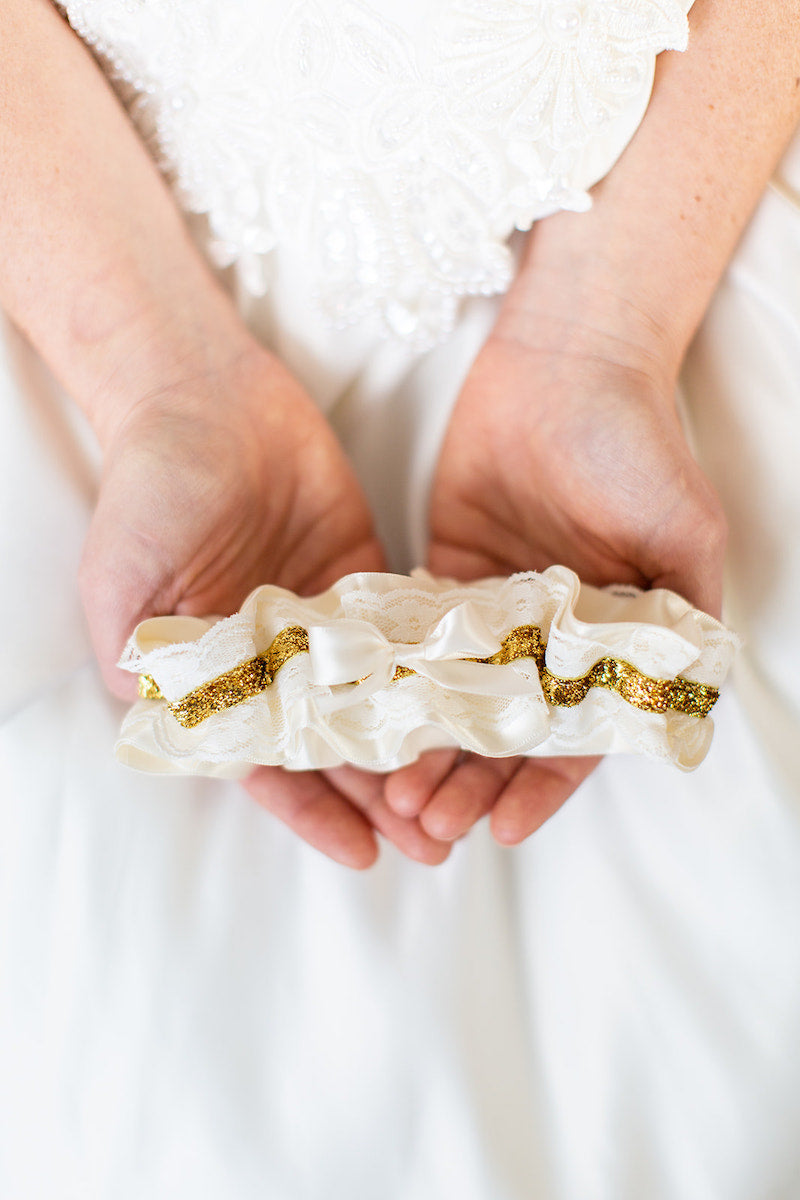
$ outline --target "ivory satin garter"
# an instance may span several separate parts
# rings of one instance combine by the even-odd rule
[[[452,746],[494,757],[514,755],[582,755],[633,751],[692,770],[706,755],[714,729],[709,715],[739,642],[735,634],[672,592],[620,586],[601,589],[585,585],[569,569],[558,567],[464,584],[416,571],[410,576],[352,573],[318,596],[304,599],[273,585],[254,590],[237,614],[227,618],[156,617],[137,626],[119,664],[139,676],[140,699],[125,717],[115,752],[122,762],[147,771],[236,777],[260,763],[302,769],[351,763],[376,771],[395,769],[434,747]]]

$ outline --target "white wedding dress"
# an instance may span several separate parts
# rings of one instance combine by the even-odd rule
[[[746,639],[733,682],[715,710],[716,740],[707,761],[692,775],[632,756],[609,758],[542,831],[514,851],[500,850],[481,825],[436,870],[409,863],[387,847],[373,871],[352,875],[307,847],[225,780],[141,776],[111,756],[123,709],[103,692],[76,594],[75,573],[97,486],[97,452],[82,422],[30,348],[8,327],[0,348],[2,720],[0,724],[0,1190],[2,1200],[710,1200],[790,1200],[800,1194],[800,722],[797,599],[800,594],[800,410],[800,139],[788,152],[725,276],[687,362],[682,382],[690,435],[732,521],[727,619]],[[304,0],[287,8],[276,0],[70,0],[62,9],[114,82],[251,327],[294,370],[336,427],[363,481],[397,571],[423,558],[426,489],[449,410],[513,272],[516,230],[562,207],[586,208],[586,188],[611,168],[645,111],[656,52],[685,44],[687,6],[668,0],[371,0]]]

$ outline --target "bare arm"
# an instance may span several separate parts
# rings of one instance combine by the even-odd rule
[[[363,495],[335,437],[309,398],[279,362],[253,339],[195,248],[164,181],[90,54],[46,0],[3,0],[0,10],[0,302],[25,332],[90,419],[105,452],[101,489],[81,564],[81,589],[96,653],[110,688],[129,699],[131,680],[114,666],[135,622],[160,612],[229,613],[259,584],[271,581],[295,590],[318,591],[352,570],[380,570],[383,562]],[[378,831],[412,857],[434,863],[447,855],[411,820],[400,818],[385,806],[379,782],[356,771],[290,774],[264,767],[252,773],[245,786],[256,799],[317,848],[349,866],[365,867],[376,857]]]
[[[47,0],[4,0],[0,14],[0,213],[0,302],[25,332],[90,417],[102,441],[143,390],[169,382],[180,362],[198,371],[244,349],[249,339],[233,308],[198,254],[162,178],[94,60]]]
[[[675,382],[686,349],[761,192],[800,116],[800,2],[696,0],[690,14],[689,50],[660,56],[651,103],[632,142],[610,173],[593,191],[594,206],[587,214],[562,213],[539,223],[529,235],[521,270],[459,397],[442,451],[432,496],[430,562],[432,570],[467,578],[565,562],[589,582],[670,587],[713,613],[721,607],[725,522],[717,497],[690,454],[675,411]],[[504,843],[520,842],[556,811],[593,767],[593,760],[456,760],[443,751],[397,773],[387,783],[387,795],[398,812],[421,815],[422,824],[434,837],[458,837],[490,809],[493,832]]]
[[[800,4],[798,0],[729,2],[725,0],[696,0],[690,14],[690,42],[687,52],[660,55],[651,102],[639,130],[615,167],[593,190],[593,209],[585,214],[561,213],[537,225],[528,238],[528,252],[515,296],[534,305],[536,313],[580,312],[584,306],[629,337],[649,342],[656,335],[676,370],[743,230],[800,117]],[[546,279],[558,290],[546,306],[536,302]]]

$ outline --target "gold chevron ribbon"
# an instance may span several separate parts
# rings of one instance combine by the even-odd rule
[[[514,628],[503,640],[500,651],[488,658],[467,660],[493,665],[505,665],[522,658],[532,658],[536,663],[545,699],[555,707],[573,707],[582,702],[593,687],[600,687],[614,692],[631,705],[647,712],[662,713],[671,710],[700,718],[708,717],[719,696],[718,688],[679,677],[672,680],[655,679],[645,674],[626,661],[611,657],[602,658],[581,678],[565,678],[552,674],[544,663],[546,646],[539,627],[531,625]],[[270,686],[281,667],[295,655],[309,652],[308,631],[299,626],[289,626],[277,634],[267,651],[202,685],[167,707],[184,728],[194,728],[212,715],[226,710],[260,694]],[[164,700],[163,694],[152,676],[140,675],[139,694],[143,699]],[[397,666],[393,681],[416,674],[410,667]]]

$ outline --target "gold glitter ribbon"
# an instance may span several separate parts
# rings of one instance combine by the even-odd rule
[[[524,657],[536,661],[545,700],[555,707],[572,707],[581,703],[592,688],[599,687],[614,692],[632,706],[651,713],[664,713],[670,710],[701,718],[708,717],[719,696],[718,688],[678,677],[672,680],[655,679],[645,674],[626,661],[611,657],[601,658],[583,677],[565,678],[552,674],[545,664],[545,644],[539,626],[517,626],[503,640],[500,651],[488,658],[467,660],[492,665],[506,665]],[[268,650],[208,682],[167,707],[184,728],[194,728],[212,715],[229,709],[264,692],[271,684],[281,667],[295,655],[309,652],[308,631],[299,626],[289,626],[276,635]],[[139,694],[143,699],[164,700],[163,694],[152,676],[140,675]],[[416,674],[410,667],[397,666],[394,681]]]

